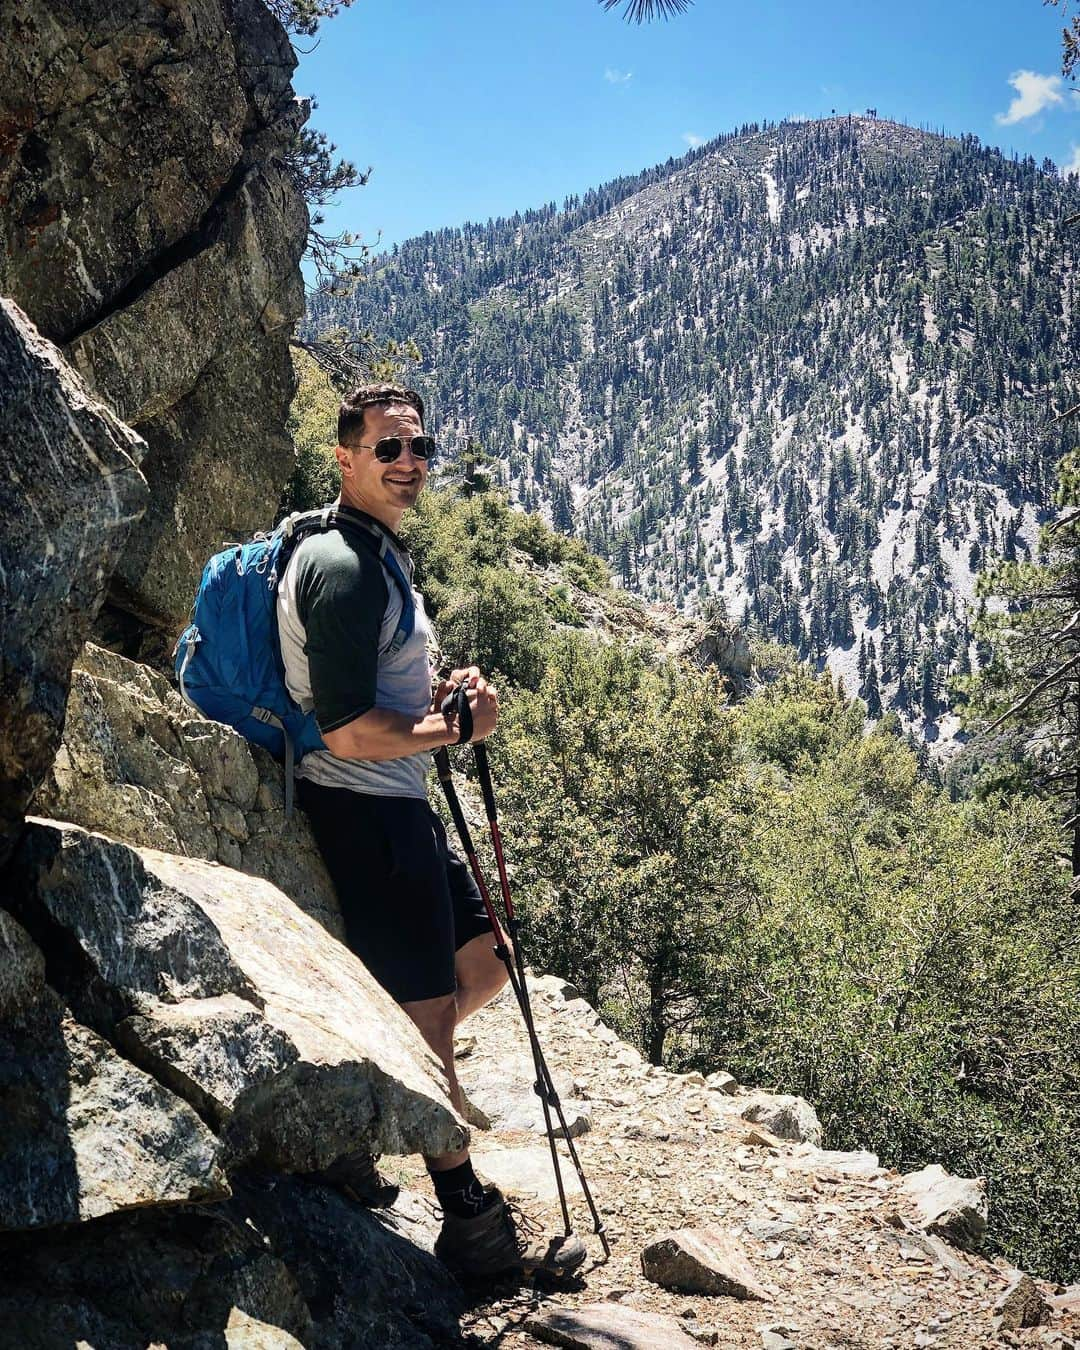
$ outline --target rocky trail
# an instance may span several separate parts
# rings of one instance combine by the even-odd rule
[[[419,1150],[452,1146],[458,1127],[436,1065],[400,1012],[337,941],[333,897],[302,817],[284,823],[278,768],[223,727],[190,716],[160,675],[89,645],[75,669],[60,748],[23,833],[0,926],[0,1063],[10,1064],[8,1144],[0,1158],[0,1347],[39,1350],[83,1344],[102,1350],[276,1348],[401,1350],[562,1345],[591,1350],[691,1350],[700,1344],[767,1350],[1080,1345],[1080,1287],[1062,1291],[975,1253],[987,1215],[983,1187],[930,1166],[904,1179],[868,1153],[823,1151],[818,1117],[805,1101],[738,1086],[727,1073],[676,1075],[645,1063],[566,982],[547,975],[530,980],[538,1031],[613,1248],[605,1264],[580,1193],[570,1203],[591,1258],[575,1285],[555,1292],[509,1285],[462,1294],[431,1253],[439,1224]],[[462,1028],[458,1068],[470,1100],[476,1163],[531,1215],[558,1233],[559,1213],[525,1033],[508,990]],[[358,1132],[406,1189],[392,1211],[364,1211],[310,1176],[358,1139]]]
[[[537,1025],[581,1156],[613,1245],[606,1265],[581,1195],[571,1197],[575,1224],[590,1248],[590,1261],[576,1287],[555,1293],[527,1289],[472,1308],[462,1323],[475,1345],[515,1350],[547,1344],[614,1350],[709,1345],[785,1350],[1026,1345],[1080,1346],[1080,1290],[1062,1291],[1020,1275],[1004,1261],[971,1254],[930,1228],[964,1239],[979,1225],[980,1186],[947,1183],[935,1167],[906,1180],[868,1154],[821,1150],[819,1125],[806,1102],[740,1088],[726,1075],[672,1074],[642,1061],[565,982],[546,976],[531,982]],[[491,1119],[493,1129],[473,1136],[478,1170],[500,1183],[531,1214],[559,1232],[559,1214],[524,1037],[508,991],[469,1023],[459,1048],[461,1078],[472,1102]],[[642,1251],[671,1230],[697,1230],[702,1244],[678,1267],[670,1250],[658,1265],[701,1285],[710,1278],[737,1294],[701,1294],[665,1288],[642,1274]],[[415,1160],[399,1160],[402,1176],[420,1179]]]

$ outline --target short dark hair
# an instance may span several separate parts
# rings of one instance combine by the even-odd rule
[[[365,409],[369,407],[381,407],[397,404],[405,404],[414,408],[418,412],[423,428],[425,411],[423,400],[417,392],[393,384],[379,383],[359,387],[346,396],[340,405],[338,419],[338,444],[347,446],[349,438],[355,434],[363,434]]]

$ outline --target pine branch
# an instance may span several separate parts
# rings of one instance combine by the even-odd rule
[[[1080,508],[1072,511],[1052,522],[1049,522],[1045,527],[1048,533],[1055,533],[1060,530],[1068,527],[1080,521]]]
[[[627,21],[636,23],[649,22],[656,18],[668,19],[684,12],[689,8],[694,0],[599,0],[606,12],[621,4],[625,4],[624,17]]]
[[[355,339],[347,343],[319,339],[308,341],[292,336],[289,345],[307,353],[326,374],[332,384],[340,391],[352,389],[365,382],[370,376],[374,345]]]
[[[991,724],[987,731],[992,731],[1004,721],[1022,711],[1032,703],[1037,696],[1041,692],[1070,670],[1080,664],[1080,652],[1060,666],[1002,714]]]

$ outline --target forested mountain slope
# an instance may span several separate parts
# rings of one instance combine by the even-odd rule
[[[377,260],[350,297],[313,296],[308,331],[337,326],[418,341],[425,359],[416,381],[431,395],[437,431],[452,450],[473,441],[500,460],[515,500],[546,509],[557,526],[581,534],[634,590],[692,606],[719,595],[731,615],[831,666],[876,714],[890,705],[926,740],[950,737],[957,724],[947,707],[947,679],[980,662],[971,631],[973,575],[991,559],[1030,551],[1050,501],[1053,465],[1070,441],[1056,415],[1073,401],[1069,386],[1080,338],[1074,307],[1075,241],[1063,222],[1080,204],[1076,180],[1062,182],[1051,165],[1009,160],[970,137],[948,138],[873,117],[743,127],[667,164],[540,211],[421,236]]]

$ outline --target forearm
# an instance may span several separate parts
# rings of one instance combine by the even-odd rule
[[[446,718],[436,710],[418,718],[388,709],[375,707],[334,731],[324,734],[324,742],[331,753],[339,758],[378,761],[400,758],[422,751],[431,751],[458,741],[457,718]]]

